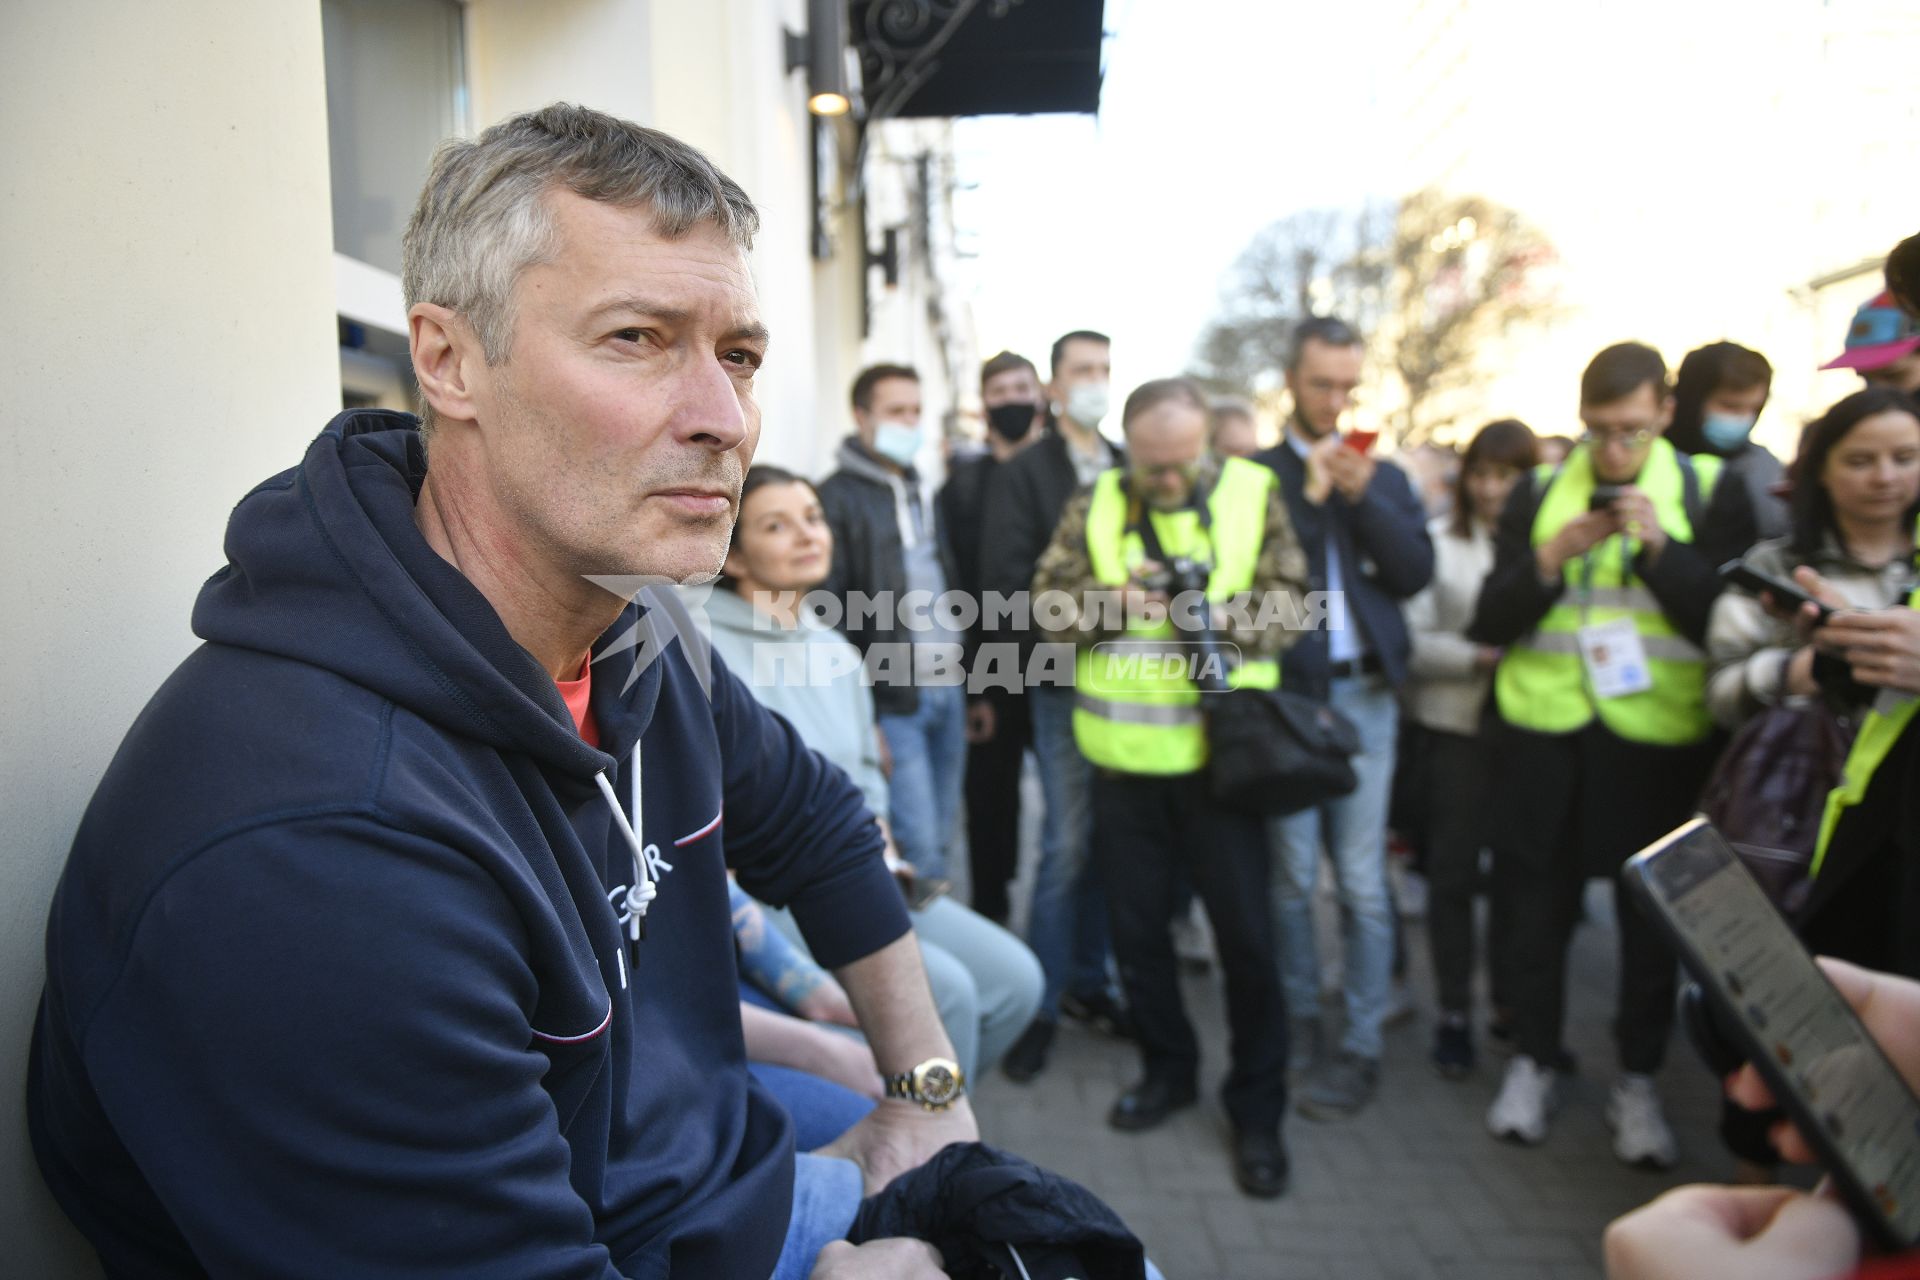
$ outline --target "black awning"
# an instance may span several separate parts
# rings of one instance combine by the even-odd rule
[[[976,0],[968,8],[962,0],[851,0],[849,38],[861,55],[862,93],[870,113],[888,117],[941,117],[1064,112],[1092,113],[1098,109],[1104,0]]]

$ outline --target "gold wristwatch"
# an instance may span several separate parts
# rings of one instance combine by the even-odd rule
[[[890,1098],[910,1100],[930,1111],[945,1110],[966,1095],[965,1073],[956,1062],[948,1058],[934,1057],[920,1063],[907,1072],[885,1077],[885,1095]]]

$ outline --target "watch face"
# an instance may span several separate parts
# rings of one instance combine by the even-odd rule
[[[945,1062],[935,1060],[919,1069],[918,1092],[924,1101],[931,1104],[938,1105],[952,1100],[958,1092],[959,1084],[955,1070]]]

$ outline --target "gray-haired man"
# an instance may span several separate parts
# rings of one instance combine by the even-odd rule
[[[744,193],[701,155],[670,137],[579,108],[556,105],[442,147],[408,233],[405,276],[412,351],[427,418],[349,412],[332,422],[297,468],[262,483],[233,511],[225,567],[203,589],[193,620],[205,643],[148,704],[93,798],[54,903],[29,1102],[33,1143],[50,1187],[116,1274],[569,1276],[935,1275],[936,1255],[916,1241],[840,1245],[862,1193],[975,1129],[873,821],[853,788],[719,666],[707,677],[683,645],[660,646],[659,605],[629,605],[588,576],[703,578],[718,570],[760,424],[752,384],[768,345],[745,255],[759,218]],[[793,908],[817,955],[847,987],[892,1095],[826,1159],[791,1156],[790,1123],[745,1072],[727,891],[729,866],[752,894]]]

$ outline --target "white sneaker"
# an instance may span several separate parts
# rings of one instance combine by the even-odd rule
[[[1650,1076],[1626,1072],[1612,1087],[1606,1110],[1607,1122],[1614,1132],[1614,1152],[1626,1164],[1661,1170],[1672,1169],[1678,1162],[1677,1141],[1663,1114],[1661,1103]]]
[[[1546,1137],[1548,1117],[1557,1100],[1557,1074],[1523,1054],[1516,1054],[1509,1062],[1500,1090],[1486,1116],[1487,1127],[1495,1137],[1528,1145],[1538,1145]]]

